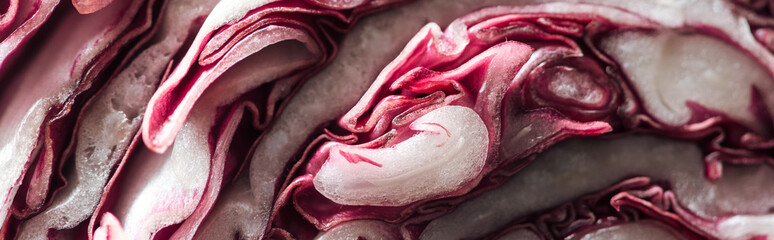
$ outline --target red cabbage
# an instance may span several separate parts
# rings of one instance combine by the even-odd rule
[[[228,236],[241,239],[589,239],[593,238],[760,239],[772,237],[774,194],[766,184],[774,179],[774,41],[774,7],[766,0],[585,1],[559,0],[409,1],[405,0],[116,0],[30,1],[4,0],[0,5],[0,194],[0,239],[218,239]]]

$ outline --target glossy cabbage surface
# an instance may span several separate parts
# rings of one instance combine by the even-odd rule
[[[408,239],[764,239],[774,237],[774,168],[774,9],[768,0],[658,0],[636,1],[600,0],[254,0],[0,0],[0,239]]]

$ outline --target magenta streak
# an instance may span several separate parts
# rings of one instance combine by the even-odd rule
[[[381,168],[383,164],[380,164],[374,161],[362,156],[355,153],[344,152],[344,151],[339,150],[339,153],[348,161],[352,163],[354,163],[365,162]]]
[[[451,137],[451,136],[450,132],[446,128],[441,125],[437,123],[423,123],[429,125],[436,126],[444,130],[445,131],[448,138],[447,139]],[[444,142],[438,145],[435,146],[437,147],[441,147],[445,145],[447,141],[444,141]]]

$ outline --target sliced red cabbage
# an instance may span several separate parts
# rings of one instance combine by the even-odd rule
[[[104,206],[99,211],[113,212],[122,224],[127,238],[152,238],[159,230],[187,219],[200,205],[206,190],[208,195],[217,194],[221,184],[225,159],[234,129],[219,133],[211,133],[215,114],[220,107],[233,101],[226,96],[231,95],[235,98],[243,94],[233,89],[250,89],[255,87],[248,84],[260,84],[272,77],[285,75],[298,69],[308,66],[316,60],[308,55],[315,50],[290,52],[284,49],[304,49],[294,45],[279,44],[265,49],[254,57],[243,60],[242,65],[236,66],[224,75],[217,84],[212,85],[203,96],[204,101],[194,107],[189,119],[176,139],[176,144],[171,147],[169,152],[161,155],[155,154],[146,149],[141,150],[128,160],[128,164],[117,177],[125,179],[122,185],[111,188],[108,196],[115,194],[117,201],[112,207]],[[264,70],[257,74],[247,70],[258,67]],[[243,118],[230,116],[225,121],[239,121]],[[215,136],[216,143],[211,147],[208,136]],[[179,233],[191,235],[195,232],[195,226],[187,233]],[[206,200],[213,201],[215,196],[206,196]],[[300,36],[299,41],[310,42]],[[235,49],[240,49],[238,44]]]
[[[197,27],[196,19],[207,14],[206,6],[214,7],[215,1],[202,1],[197,3],[202,8],[190,8],[188,1],[171,1],[166,7],[167,14],[161,19],[155,36],[157,40],[141,52],[116,75],[104,87],[85,107],[79,119],[79,128],[76,133],[75,146],[72,151],[75,159],[75,172],[68,177],[70,183],[54,200],[53,204],[40,214],[26,221],[20,231],[21,238],[30,238],[24,236],[40,236],[55,229],[67,229],[76,227],[93,214],[113,170],[118,162],[123,159],[139,128],[142,111],[167,67],[167,64],[183,44],[183,40]]]
[[[765,149],[770,141],[770,100],[760,92],[771,92],[770,54],[759,52],[762,47],[749,32],[728,27],[731,22],[743,29],[745,25],[726,12],[726,18],[701,19],[690,9],[678,5],[647,11],[633,7],[628,11],[598,5],[558,4],[491,8],[478,11],[453,22],[443,35],[431,26],[422,30],[395,60],[385,68],[358,104],[338,122],[341,130],[334,128],[322,136],[333,141],[325,144],[314,143],[305,152],[313,151],[291,175],[297,176],[282,193],[292,193],[292,200],[282,205],[292,206],[318,229],[326,230],[336,224],[361,219],[376,218],[391,222],[415,221],[436,216],[470,196],[493,187],[531,161],[528,157],[569,136],[602,134],[613,127],[619,131],[643,130],[678,138],[709,142],[701,147],[707,152],[707,174],[713,179],[720,177],[717,160],[738,163],[771,160]],[[462,184],[442,178],[427,178],[407,169],[422,169],[416,166],[392,173],[383,164],[402,157],[384,157],[384,153],[399,153],[414,137],[423,135],[405,127],[426,114],[430,115],[447,104],[473,107],[487,124],[494,153],[488,155],[487,165],[476,180]],[[468,90],[483,86],[498,90],[498,84],[474,79],[488,76],[493,70],[479,71],[478,75],[467,75],[465,64],[480,62],[479,57],[509,41],[522,41],[535,49],[528,62],[491,61],[494,69],[500,64],[514,68],[505,96],[486,95],[488,90]],[[721,83],[738,72],[745,72],[740,92],[697,92],[669,98],[675,102],[666,102],[657,96],[670,93],[656,88],[687,89]],[[638,60],[651,63],[663,58],[692,65],[681,68],[670,68],[672,74],[651,79],[655,68]],[[403,193],[388,189],[381,179],[391,179],[398,187],[410,177],[427,192],[418,192],[411,187],[399,188]],[[491,113],[477,105],[480,98],[465,99],[467,93],[478,93],[488,97]],[[434,191],[434,186],[446,184],[458,186],[456,191]],[[639,52],[645,45],[636,45],[641,40],[663,51]],[[727,102],[717,101],[717,96],[725,94],[739,98]],[[292,221],[279,219],[278,228],[290,228]],[[674,53],[669,48],[681,49],[679,55],[651,55],[655,53]],[[432,168],[442,172],[466,165]],[[682,11],[687,12],[672,18],[662,15]],[[649,36],[665,38],[654,45]],[[342,130],[347,134],[338,137],[330,133]],[[464,175],[453,175],[452,180],[467,179]],[[500,150],[499,135],[507,145]],[[409,236],[415,236],[417,230],[408,228]],[[626,34],[639,34],[632,42]],[[674,110],[681,102],[687,110]],[[499,111],[501,100],[504,112],[501,118]],[[496,170],[479,184],[480,178]],[[430,201],[460,195],[464,197]],[[722,1],[703,6],[711,8]],[[661,79],[686,79],[679,82]],[[701,80],[689,78],[698,74]],[[412,144],[414,148],[421,149],[420,144]],[[707,54],[706,49],[717,50]],[[654,20],[649,16],[662,16]],[[380,170],[384,172],[362,174]]]
[[[199,164],[213,164],[187,175],[207,178],[200,178],[192,184],[185,184],[183,180],[174,185],[167,181],[134,182],[112,189],[106,198],[110,200],[113,196],[136,195],[136,197],[101,206],[99,212],[113,212],[123,224],[123,230],[127,235],[145,238],[160,233],[157,237],[163,237],[171,231],[175,233],[171,237],[191,237],[212,207],[225,179],[231,178],[224,168],[232,162],[231,139],[242,119],[245,110],[249,110],[258,124],[253,127],[260,129],[271,121],[276,105],[291,92],[297,82],[327,58],[323,53],[329,50],[329,46],[323,45],[317,32],[309,26],[287,27],[282,24],[269,22],[273,25],[263,25],[231,46],[217,63],[228,67],[216,84],[210,86],[202,97],[207,100],[191,110],[187,124],[181,128],[181,134],[177,136],[176,142],[184,142],[172,146],[172,154],[167,157],[156,157],[168,164],[184,160],[189,163],[193,160],[200,159]],[[119,183],[143,174],[152,166],[138,166],[130,164],[117,177]],[[227,4],[220,8],[216,7],[208,18],[217,21],[224,14],[234,14],[245,9]],[[169,201],[177,198],[176,193],[188,194],[186,198],[193,200],[179,202],[170,207],[171,202],[159,200],[153,197],[163,193],[170,193]],[[163,179],[174,174],[174,170],[151,173],[151,179]],[[374,8],[384,3],[374,5],[365,4],[358,12]],[[281,42],[289,38],[302,44],[289,45]],[[156,206],[165,210],[149,210],[142,206]],[[286,49],[298,50],[304,54],[293,54]],[[257,96],[256,100],[250,100],[256,93],[268,95]],[[261,227],[252,227],[251,231],[262,231]],[[269,7],[284,7],[280,6],[266,6],[269,11],[277,10]],[[253,17],[260,21],[263,16],[259,14]],[[209,22],[205,21],[203,29],[208,29]],[[257,67],[263,71],[256,73],[252,70]],[[170,226],[185,220],[181,225]],[[141,156],[152,154],[140,152]],[[238,65],[232,65],[238,60]],[[174,78],[174,71],[170,77]],[[145,190],[131,190],[137,188]]]
[[[201,2],[185,0],[75,0],[68,2],[6,0],[0,22],[0,158],[8,188],[2,209],[0,235],[6,238],[93,239],[208,239],[225,237],[274,239],[403,238],[589,239],[594,238],[746,239],[772,236],[768,183],[772,169],[759,163],[774,162],[773,55],[774,23],[770,3],[761,0],[575,1],[420,1],[354,24],[363,15],[396,5],[400,0],[370,1],[281,0]],[[613,139],[560,142],[566,139],[604,134]],[[661,136],[627,136],[638,131]],[[334,60],[341,39],[341,58]]]
[[[3,136],[0,142],[0,155],[3,159],[3,202],[0,213],[4,229],[15,228],[9,225],[9,211],[19,217],[25,217],[40,210],[49,198],[52,179],[59,178],[60,158],[71,133],[67,130],[84,99],[90,94],[88,90],[95,84],[101,83],[97,80],[113,60],[116,55],[150,27],[149,16],[139,9],[153,7],[152,1],[146,4],[142,1],[125,1],[100,13],[84,16],[62,7],[56,21],[51,21],[45,28],[53,30],[36,38],[42,39],[48,37],[59,39],[69,39],[64,44],[59,42],[45,42],[27,54],[32,54],[30,58],[13,66],[19,70],[5,74],[5,85],[2,96],[3,106],[0,122],[0,131]],[[73,31],[60,27],[92,22],[100,22]],[[39,70],[50,66],[46,72]],[[16,194],[22,186],[22,194]],[[34,170],[28,172],[28,167]]]
[[[590,192],[594,192],[633,176],[646,176],[657,182],[667,183],[680,205],[687,211],[704,219],[724,219],[720,217],[737,215],[742,219],[748,219],[745,215],[767,214],[774,203],[770,199],[774,193],[770,191],[750,191],[746,189],[765,189],[765,185],[774,177],[774,170],[769,166],[725,166],[723,178],[714,183],[703,176],[703,165],[702,152],[696,144],[650,136],[629,136],[613,139],[577,139],[558,144],[539,156],[533,163],[507,181],[503,186],[474,198],[464,203],[450,214],[430,222],[422,235],[422,239],[443,239],[453,236],[475,238],[484,236],[506,226],[510,222],[538,211],[543,211],[562,204]],[[729,238],[731,235],[720,235],[734,232],[744,234],[755,231],[736,231],[728,230],[724,233],[718,231],[701,233],[718,238]],[[687,221],[692,224],[703,224],[703,221]],[[475,221],[471,221],[471,216],[476,216]]]
[[[150,101],[143,124],[143,138],[148,147],[157,152],[162,152],[172,143],[194,104],[208,86],[212,83],[229,68],[245,57],[279,41],[294,39],[295,34],[287,34],[281,30],[272,30],[272,26],[281,26],[303,32],[313,38],[320,49],[321,60],[315,67],[311,67],[306,71],[311,70],[328,61],[335,53],[335,44],[331,42],[331,31],[346,31],[359,17],[368,12],[376,10],[394,1],[365,1],[352,5],[350,9],[339,9],[335,1],[315,1],[313,5],[303,1],[246,1],[244,2],[224,2],[218,5],[208,17],[183,59],[170,76],[159,88]],[[251,42],[251,46],[241,50],[242,54],[227,54],[241,41]],[[274,115],[273,111],[264,114]]]
[[[442,36],[436,25],[427,26],[410,42],[408,47],[381,73],[372,87],[355,107],[341,119],[340,126],[354,133],[360,144],[352,147],[372,150],[354,151],[328,144],[321,146],[304,171],[313,176],[314,184],[301,180],[310,178],[302,175],[296,183],[295,204],[301,213],[320,228],[327,228],[334,224],[354,218],[378,217],[398,221],[412,214],[412,210],[428,200],[444,197],[462,195],[477,185],[482,177],[504,162],[494,153],[474,159],[487,167],[470,170],[463,164],[447,164],[409,167],[383,176],[371,174],[342,177],[346,171],[364,172],[365,170],[338,170],[334,169],[358,168],[358,164],[380,171],[386,159],[401,157],[391,156],[374,162],[374,156],[363,156],[366,151],[380,151],[400,153],[400,146],[417,136],[407,127],[422,116],[455,105],[470,108],[474,119],[481,117],[490,141],[484,153],[500,151],[501,124],[511,124],[508,112],[502,117],[501,108],[507,112],[516,108],[502,104],[506,96],[509,86],[518,86],[527,79],[526,73],[541,62],[528,63],[526,55],[533,54],[532,62],[564,46],[571,49],[574,44],[543,47],[536,55],[526,45],[510,42],[494,45],[503,38],[532,38],[518,33],[498,35],[474,35],[483,32],[477,28],[496,24],[472,18],[456,21]],[[570,120],[546,124],[550,129],[533,131],[543,140],[503,158],[509,159],[538,150],[553,142],[572,135],[593,135],[610,131],[606,123],[594,122],[588,124],[574,123]],[[554,113],[536,111],[512,115],[521,120],[514,123],[545,123],[560,116]],[[383,195],[373,195],[386,190],[375,186],[401,183],[402,179],[416,179],[417,190],[402,188]],[[455,132],[470,128],[452,127],[448,130],[444,124],[433,123],[438,129],[435,134],[451,136]],[[636,16],[621,15],[620,21],[636,22]],[[416,153],[422,151],[421,143],[407,145]],[[433,190],[448,184],[457,187],[447,190]],[[527,12],[542,10],[542,8],[518,8]],[[579,51],[566,50],[571,55],[579,56]],[[386,178],[389,182],[376,184],[379,178]],[[581,21],[586,21],[584,16],[570,15]],[[309,185],[313,186],[322,196],[318,197]],[[330,208],[340,208],[340,212],[329,212]],[[339,195],[347,195],[357,198],[344,199]],[[531,132],[525,132],[516,136],[530,136]],[[374,209],[362,206],[385,206]],[[450,183],[451,179],[460,179],[463,181]],[[432,171],[410,171],[424,168]],[[477,124],[463,122],[460,126]],[[540,30],[535,29],[535,35],[540,36]],[[444,144],[426,147],[437,148]],[[323,195],[332,201],[327,203]],[[559,58],[566,55],[553,54]],[[341,194],[342,189],[350,194]],[[442,174],[432,175],[439,170]],[[437,160],[441,155],[431,157]],[[445,157],[453,158],[454,154]]]

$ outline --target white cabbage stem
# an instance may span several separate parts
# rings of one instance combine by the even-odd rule
[[[446,194],[453,192],[477,178],[485,164],[488,152],[489,134],[484,122],[476,112],[469,108],[458,106],[445,106],[432,111],[414,121],[409,128],[419,132],[404,141],[390,147],[374,149],[359,148],[355,146],[340,145],[331,148],[330,155],[314,179],[314,187],[326,197],[337,203],[348,205],[399,206],[408,204],[416,201]]]

